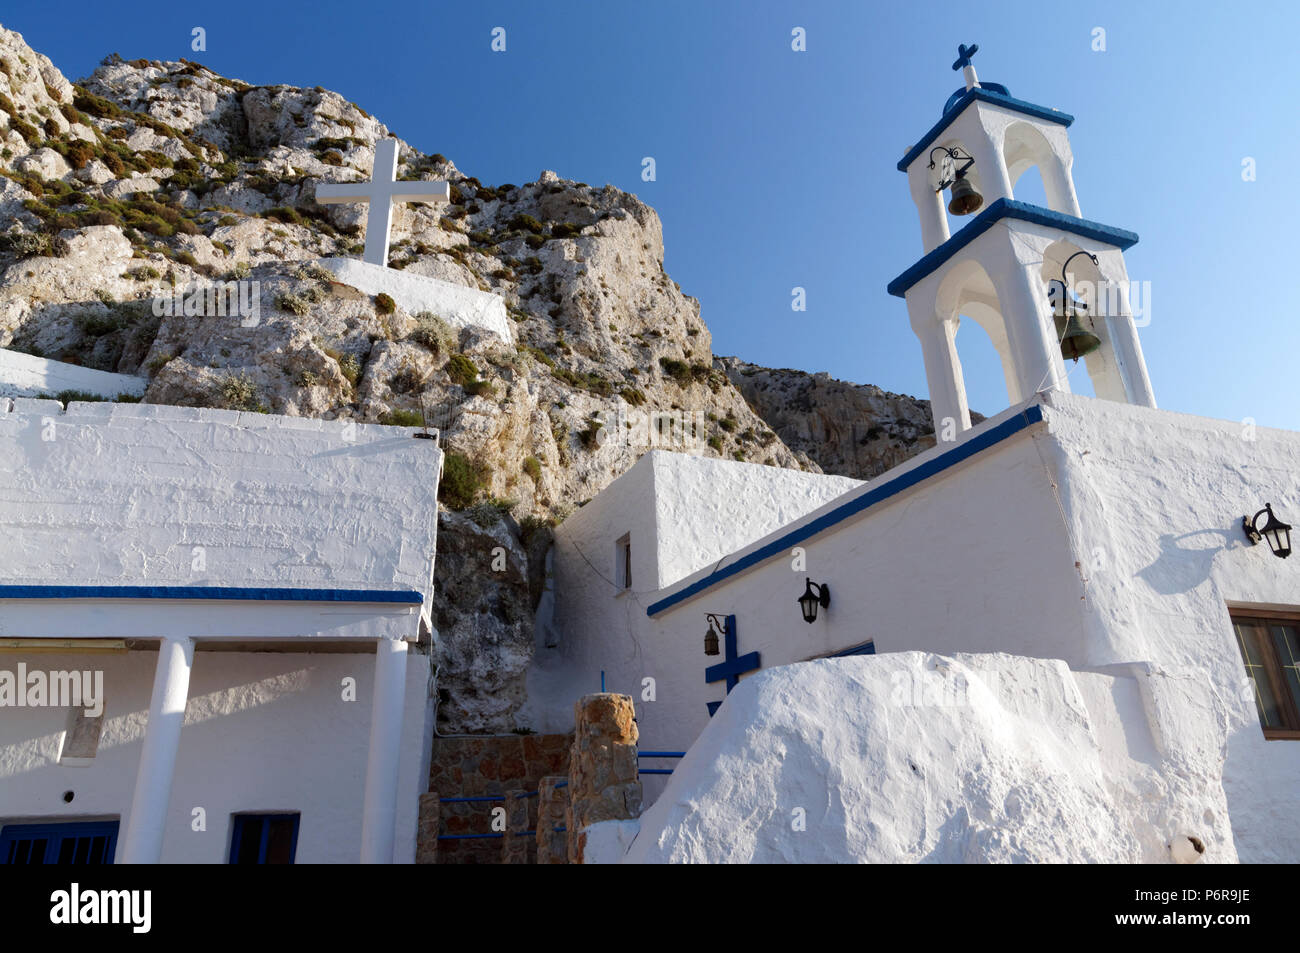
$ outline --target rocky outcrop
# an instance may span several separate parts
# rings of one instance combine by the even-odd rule
[[[487,506],[468,513],[440,512],[435,578],[434,622],[438,632],[432,651],[438,682],[437,728],[441,732],[449,734],[502,731],[514,727],[513,714],[524,700],[524,676],[532,657],[534,604],[530,596],[527,556],[511,520]]]
[[[828,374],[759,367],[734,357],[716,357],[714,363],[742,393],[748,404],[793,452],[805,456],[825,473],[869,480],[936,444],[929,401],[887,392],[873,385],[860,385],[834,379]],[[971,412],[972,423],[982,421],[984,416]]]
[[[358,290],[317,264],[321,258],[358,257],[364,242],[364,207],[315,203],[316,185],[369,179],[376,140],[392,134],[375,116],[328,89],[249,85],[190,62],[109,59],[75,85],[13,32],[0,30],[0,346],[101,370],[147,376],[145,401],[395,424],[427,422],[448,452],[437,565],[439,726],[447,732],[511,731],[531,650],[532,611],[539,596],[546,527],[596,494],[649,449],[649,414],[692,415],[701,425],[692,444],[666,444],[710,456],[818,471],[813,439],[789,447],[764,419],[783,420],[768,407],[755,414],[722,365],[716,366],[700,306],[665,273],[661,220],[635,195],[542,173],[534,183],[485,185],[440,154],[424,154],[399,140],[399,178],[450,181],[451,201],[446,205],[404,204],[396,208],[389,267],[500,295],[510,319],[513,343]],[[253,315],[201,306],[158,309],[154,304],[212,282],[234,282]]]

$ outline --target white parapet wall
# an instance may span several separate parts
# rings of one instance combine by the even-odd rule
[[[880,863],[1099,862],[1103,863],[1234,862],[1238,859],[1222,781],[1223,764],[1216,750],[1174,763],[1164,757],[1146,726],[1140,678],[1073,671],[1062,661],[990,653],[947,656],[921,652],[900,652],[877,656],[821,660],[765,670],[740,683],[675,770],[664,793],[644,815],[625,861],[644,863]],[[1194,843],[1203,849],[1175,852],[1170,846]]]
[[[0,676],[26,683],[20,671],[83,672],[98,685],[99,736],[67,753],[74,695],[42,696],[16,705],[0,698],[0,826],[97,818],[120,821],[116,858],[219,863],[228,859],[235,814],[298,813],[297,861],[414,860],[418,798],[427,786],[433,724],[429,656],[416,643],[431,614],[441,451],[423,430],[206,408],[2,397],[0,410]],[[168,641],[185,652],[193,639],[193,658],[157,671]],[[163,699],[184,718],[160,721]],[[192,825],[199,807],[206,824]]]
[[[138,397],[144,394],[149,382],[146,378],[97,370],[6,349],[0,349],[0,397],[28,397],[74,390],[112,399],[123,395]]]
[[[0,398],[0,484],[5,487],[5,505],[0,510],[0,582],[17,585],[218,586],[414,590],[425,594],[425,612],[430,611],[441,454],[436,440],[413,439],[420,429],[204,408],[75,401]],[[260,628],[275,612],[263,606],[245,623]],[[20,611],[10,605],[0,617],[0,629]]]
[[[318,263],[335,275],[338,281],[369,295],[384,293],[390,296],[399,307],[411,314],[428,311],[436,314],[454,328],[477,327],[496,334],[508,344],[513,344],[513,335],[503,299],[499,296],[427,276],[380,266],[350,258],[325,258]]]

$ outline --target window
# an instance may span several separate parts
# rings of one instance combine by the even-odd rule
[[[626,534],[615,542],[615,567],[616,571],[615,578],[616,584],[620,590],[630,590],[632,586],[630,539],[630,534]]]
[[[112,821],[5,825],[0,831],[0,864],[113,864],[119,821]]]
[[[1300,739],[1300,611],[1289,613],[1255,610],[1237,610],[1232,613],[1234,628],[1247,673],[1251,680],[1265,738],[1276,739]]]
[[[806,657],[801,661],[810,661],[864,655],[876,655],[874,641],[867,642],[834,652],[826,654]]]
[[[230,864],[293,864],[295,856],[300,813],[278,813],[274,814],[234,814],[230,858]]]
[[[875,655],[874,641],[868,641],[866,643],[833,653],[830,657],[834,658],[864,655]]]

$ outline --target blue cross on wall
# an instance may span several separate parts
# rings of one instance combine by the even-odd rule
[[[737,656],[737,643],[736,620],[735,615],[726,615],[724,619],[724,661],[705,669],[706,684],[725,680],[727,694],[737,685],[741,674],[761,667],[761,657],[759,652],[752,652],[742,656]],[[707,702],[710,718],[714,715],[722,702]]]
[[[959,56],[952,66],[953,71],[958,71],[967,66],[971,66],[971,57],[980,49],[976,43],[969,46],[963,44],[959,44]]]

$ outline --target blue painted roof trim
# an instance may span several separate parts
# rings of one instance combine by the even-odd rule
[[[954,92],[945,103],[942,113],[945,117],[965,97],[968,91],[964,85]],[[980,88],[986,91],[1000,94],[1008,98],[1012,98],[1008,88],[1002,84],[981,80]]]
[[[1020,413],[980,433],[954,448],[860,495],[812,521],[785,534],[648,607],[647,615],[652,617],[772,557],[786,553],[792,547],[960,463],[1043,420],[1043,414],[1040,404],[1032,404]]]
[[[422,604],[423,596],[414,590],[372,590],[177,586],[74,586],[0,585],[0,599],[144,599],[311,602]]]
[[[1057,212],[1035,205],[1000,197],[945,242],[927,254],[888,284],[887,289],[892,296],[903,297],[911,287],[934,271],[1001,219],[1010,218],[1045,226],[1058,228],[1076,235],[1108,243],[1125,250],[1138,242],[1139,236],[1134,232],[1109,226]]]
[[[1036,118],[1060,124],[1067,127],[1075,120],[1073,116],[1059,111],[1031,103],[981,87],[975,87],[945,108],[944,116],[925,135],[897,164],[897,170],[905,171],[912,162],[930,147],[969,104],[977,100],[1000,106]]]

